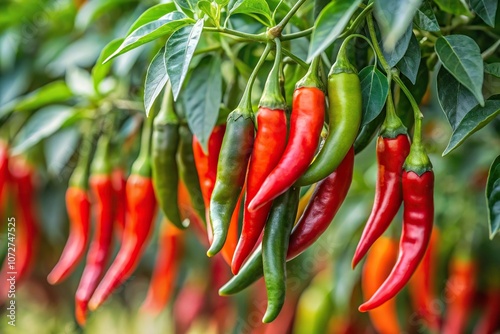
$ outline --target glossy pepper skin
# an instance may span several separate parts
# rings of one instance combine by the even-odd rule
[[[78,323],[82,326],[85,324],[87,315],[87,305],[103,273],[110,254],[112,243],[114,215],[113,208],[113,183],[109,161],[109,137],[103,136],[99,141],[94,159],[92,163],[92,171],[89,182],[93,201],[92,208],[94,216],[95,225],[93,238],[88,250],[85,267],[80,280],[75,296],[75,316]]]
[[[88,137],[83,140],[81,148],[81,155],[77,165],[69,181],[69,186],[66,192],[65,201],[70,223],[70,227],[69,236],[60,258],[58,262],[49,274],[46,280],[51,284],[58,284],[65,280],[74,270],[82,258],[86,249],[89,238],[90,214],[90,201],[88,193],[88,178],[90,170],[90,163],[93,145],[93,134],[89,133]]]
[[[217,170],[217,176],[215,185],[210,202],[210,220],[213,232],[213,240],[207,254],[209,256],[213,256],[219,252],[225,244],[231,220],[240,195],[244,186],[246,177],[248,164],[252,151],[254,143],[254,125],[252,112],[251,95],[252,86],[258,71],[264,62],[271,49],[271,44],[268,43],[263,53],[249,79],[240,102],[236,109],[229,114],[227,119],[226,130],[222,144]]]
[[[470,314],[472,310],[475,291],[476,278],[478,269],[476,263],[469,257],[463,257],[456,256],[451,260],[449,271],[449,276],[446,285],[446,298],[447,304],[441,333],[446,334],[456,334],[465,333],[465,331]]]
[[[290,131],[289,138],[284,151],[279,161],[276,166],[265,179],[257,193],[249,205],[250,210],[258,208],[277,197],[293,185],[301,176],[306,171],[314,157],[318,144],[324,121],[325,105],[325,96],[322,90],[322,84],[316,74],[318,70],[319,58],[316,58],[306,75],[302,80],[298,82],[293,97],[293,103],[290,121]]]
[[[16,201],[16,221],[11,218],[7,218],[6,238],[10,240],[11,234],[15,235],[14,246],[15,244],[15,269],[11,268],[10,263],[6,260],[3,264],[0,273],[0,280],[5,283],[0,284],[0,304],[9,299],[9,294],[10,284],[6,283],[14,271],[16,285],[21,284],[28,275],[34,263],[36,250],[38,245],[38,230],[37,215],[35,203],[35,168],[23,157],[13,157],[9,159],[9,170],[6,171],[10,176]]]
[[[126,190],[126,181],[127,181],[125,173],[122,167],[115,167],[112,172],[113,201],[113,210],[114,220],[116,228],[117,236],[120,241],[126,224]]]
[[[380,136],[377,141],[378,176],[376,186],[375,198],[372,210],[364,229],[353,258],[352,264],[353,269],[365,255],[374,242],[385,232],[396,215],[401,205],[403,199],[402,188],[402,184],[403,164],[410,151],[410,143],[407,134],[400,134],[393,138]]]
[[[154,121],[152,139],[152,178],[156,196],[160,208],[169,221],[179,228],[185,228],[182,222],[177,204],[178,201],[177,194],[177,188],[179,180],[179,173],[176,158],[180,140],[179,131],[179,122],[174,110],[172,91],[169,83],[165,90],[163,102],[159,112]]]
[[[362,100],[360,83],[356,68],[349,63],[346,52],[346,46],[349,39],[346,39],[342,45],[337,56],[337,60],[331,68],[328,78],[328,96],[329,106],[328,110],[329,126],[329,131],[328,136],[321,150],[308,169],[300,178],[296,183],[301,186],[311,184],[317,182],[331,174],[340,164],[355,141],[360,126],[361,120]]]
[[[284,304],[286,288],[286,258],[289,240],[289,236],[293,226],[297,210],[299,198],[299,188],[292,188],[274,200],[265,228],[262,243],[262,256],[264,279],[266,287],[268,303],[265,315],[262,320],[265,323],[270,323],[278,316]]]
[[[371,297],[389,274],[396,261],[398,254],[398,240],[383,236],[374,243],[368,255],[364,265],[362,276],[362,287],[364,299],[367,299]],[[370,311],[369,314],[371,321],[377,332],[387,334],[398,334],[404,331],[398,324],[396,300],[392,298],[382,305]]]
[[[190,196],[193,207],[201,218],[204,220],[205,214],[205,209],[202,192],[200,188],[200,183],[195,163],[193,152],[193,135],[187,125],[180,125],[179,130],[180,142],[179,146],[178,159],[180,176],[186,186]]]
[[[151,132],[153,116],[151,115],[145,122],[141,138],[141,149],[138,157],[132,166],[132,172],[127,181],[126,187],[127,209],[127,220],[122,239],[122,244],[114,260],[93,294],[89,302],[88,306],[90,310],[94,310],[103,303],[112,292],[130,276],[136,267],[144,251],[153,226],[157,205],[154,189],[151,177],[151,163],[150,159],[151,149]]]
[[[441,320],[435,304],[439,299],[434,290],[436,276],[435,272],[437,259],[437,250],[440,240],[440,235],[439,230],[434,226],[429,244],[429,245],[422,261],[409,282],[409,289],[410,295],[414,308],[425,324],[425,326],[435,332],[439,332]]]
[[[183,244],[183,232],[166,220],[162,223],[158,243],[159,241],[155,264],[146,298],[141,307],[142,310],[154,314],[159,314],[167,304],[174,290],[177,277],[179,262],[182,256]]]
[[[371,298],[359,307],[360,311],[365,312],[380,306],[393,297],[402,289],[409,280],[417,268],[424,256],[432,233],[434,212],[433,199],[434,175],[431,169],[420,175],[413,171],[404,170],[402,178],[403,196],[404,209],[403,216],[403,228],[400,243],[398,259],[393,269],[385,281]]]
[[[301,217],[292,230],[290,237],[287,254],[287,260],[293,259],[304,251],[319,238],[329,225],[343,202],[346,196],[352,180],[354,160],[354,152],[352,148],[348,153],[339,167],[328,177],[320,182],[316,187],[309,204]],[[219,294],[224,295],[230,295],[238,292],[244,289],[261,277],[263,273],[262,254],[260,246],[249,258],[242,267],[238,275],[235,276],[219,290]]]
[[[263,230],[271,208],[271,203],[267,203],[257,210],[251,210],[250,205],[266,178],[278,163],[286,146],[287,138],[287,125],[286,104],[280,88],[279,79],[281,60],[281,48],[278,42],[274,65],[268,76],[256,115],[257,130],[247,174],[247,180],[242,231],[236,250],[232,265],[232,272],[237,274],[243,262],[251,252]]]

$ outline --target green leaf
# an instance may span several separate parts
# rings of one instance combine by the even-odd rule
[[[421,52],[419,44],[415,36],[412,34],[406,53],[403,57],[397,64],[398,69],[414,84],[415,84],[418,71],[421,59]]]
[[[420,7],[422,0],[403,1],[397,0],[379,0],[374,2],[374,13],[381,29],[382,34],[384,38],[384,49],[390,51],[394,49],[398,41],[412,24],[412,20],[418,8]]]
[[[390,51],[383,47],[383,42],[379,37],[379,45],[381,46],[384,57],[391,68],[395,66],[405,55],[407,51],[410,41],[412,34],[412,26],[408,26],[405,32],[396,44],[394,48]],[[380,33],[377,28],[377,33]]]
[[[477,101],[472,93],[455,79],[445,68],[441,68],[438,73],[437,78],[437,86],[438,100],[444,113],[448,120],[452,129],[455,130],[463,118],[471,109],[477,105]]]
[[[320,13],[314,25],[314,29],[312,35],[309,50],[308,62],[320,54],[337,39],[347,25],[349,21],[361,2],[361,0],[356,0],[352,1],[348,0],[338,0],[330,3]]]
[[[174,0],[174,2],[178,4],[181,8],[189,10],[192,12],[194,12],[195,11],[198,0]]]
[[[102,0],[100,1],[87,1],[78,12],[75,21],[75,27],[80,30],[84,30],[95,20],[99,17],[111,11],[115,8],[120,7],[127,3],[133,2],[136,0]]]
[[[175,3],[171,2],[169,3],[165,3],[156,5],[148,9],[143,13],[139,17],[131,26],[127,32],[127,36],[133,32],[140,27],[146,24],[159,19],[167,14],[175,11],[176,9]]]
[[[484,71],[487,73],[500,78],[500,63],[492,63],[488,64],[484,64]]]
[[[500,228],[500,156],[498,156],[493,162],[490,168],[486,188],[486,196],[488,212],[489,232],[490,239],[492,239],[498,232]]]
[[[93,85],[91,76],[87,71],[77,67],[70,67],[66,73],[66,82],[71,91],[77,96],[92,97],[95,93]]]
[[[388,85],[387,79],[375,66],[371,65],[366,67],[359,72],[359,76],[361,85],[362,99],[362,119],[361,126],[364,126],[377,117],[381,112],[387,98],[389,86]]]
[[[39,110],[37,113],[30,118],[20,131],[16,137],[13,150],[13,154],[19,154],[51,135],[60,129],[66,121],[72,117],[75,113],[75,110],[71,107],[59,105],[53,105]]]
[[[191,74],[189,81],[183,93],[183,99],[189,127],[200,142],[205,150],[207,149],[208,141],[211,133],[217,121],[220,104],[222,100],[222,82],[221,57],[205,57]]]
[[[497,10],[498,4],[498,0],[470,0],[470,5],[472,9],[484,22],[494,28],[495,22],[495,18]]]
[[[431,32],[440,31],[440,27],[436,17],[432,8],[428,1],[423,1],[422,6],[418,9],[416,13],[413,21],[415,25],[419,28],[423,30],[429,31]]]
[[[26,111],[35,110],[47,105],[65,101],[73,97],[73,94],[65,82],[61,80],[56,80],[24,96],[17,98],[3,106],[0,110],[0,118],[14,110],[19,111]]]
[[[467,36],[461,35],[451,35],[440,37],[436,42],[435,47],[436,53],[446,69],[462,84],[473,93],[480,104],[484,106],[484,99],[481,91],[483,82],[483,60],[482,60],[479,47],[473,39]]]
[[[204,22],[202,18],[193,26],[185,27],[175,32],[169,39],[166,44],[165,58],[165,62],[172,87],[175,101],[176,100],[182,87],[182,85],[188,71],[190,63],[202,32]]]
[[[467,5],[464,0],[434,0],[434,1],[440,8],[442,10],[448,13],[458,15],[464,15],[469,16],[470,12]]]
[[[468,137],[485,126],[500,113],[500,100],[488,99],[483,107],[478,105],[465,115],[465,116],[452,134],[448,145],[442,155],[446,155],[462,144]]]
[[[92,70],[92,77],[94,89],[97,92],[99,92],[99,85],[102,81],[108,74],[111,68],[111,63],[103,63],[105,59],[109,57],[123,42],[125,38],[120,38],[114,40],[107,44],[101,52],[97,61]]]
[[[119,48],[104,61],[107,62],[113,58],[146,43],[154,40],[162,36],[168,35],[185,26],[191,23],[192,19],[187,18],[182,12],[172,12],[156,20],[146,24],[140,27],[127,36]]]
[[[168,77],[165,62],[165,46],[155,55],[148,68],[145,81],[144,96],[144,104],[146,115],[149,116],[149,112],[155,101],[165,86],[168,80]]]
[[[245,14],[254,17],[263,23],[264,25],[269,26],[273,25],[272,13],[271,12],[267,1],[263,0],[238,0],[233,6],[229,12],[229,16],[233,14]],[[261,21],[257,15],[263,16],[268,21]]]
[[[218,20],[216,8],[215,9],[212,5],[212,2],[207,0],[202,0],[198,2],[198,6],[202,12],[206,14],[214,23],[216,23],[220,20]]]

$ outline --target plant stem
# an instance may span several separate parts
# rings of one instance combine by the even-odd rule
[[[490,47],[481,54],[481,56],[483,60],[489,57],[494,54],[496,50],[500,45],[500,40],[499,40],[496,42]]]
[[[246,33],[231,29],[220,27],[219,28],[213,27],[204,27],[203,30],[209,32],[216,32],[226,34],[243,38],[253,41],[259,42],[263,42],[267,41],[267,38],[265,33],[256,34],[252,34]]]
[[[349,28],[339,35],[338,39],[342,39],[351,34],[356,30],[363,21],[367,15],[368,14],[370,13],[373,7],[373,2],[372,2],[366,6],[361,13],[360,13],[349,27]]]
[[[415,100],[413,96],[409,90],[400,78],[398,74],[393,73],[392,78],[396,82],[407,97],[412,107],[414,114],[415,122],[415,126],[413,142],[416,145],[421,145],[421,139],[422,135],[421,130],[421,125],[423,117],[418,105]]]
[[[307,70],[309,67],[309,65],[301,59],[295,55],[290,51],[284,48],[282,48],[282,50],[283,54],[289,57],[298,64],[302,67]]]
[[[312,27],[295,33],[292,33],[280,36],[280,40],[283,41],[295,39],[307,36],[311,34],[313,32],[314,28]]]
[[[237,109],[241,109],[244,113],[245,112],[251,113],[252,109],[251,98],[251,91],[256,77],[260,68],[264,62],[271,49],[271,43],[267,43],[266,47],[263,52],[259,60],[251,74],[248,81]]]
[[[391,68],[385,59],[378,43],[374,26],[373,18],[370,14],[367,18],[367,21],[370,37],[372,41],[372,45],[376,54],[377,58],[378,58],[384,70],[387,74],[389,74],[391,70]]]
[[[293,16],[306,0],[298,0],[295,4],[281,21],[274,27],[269,30],[269,32],[272,36],[276,37],[280,37],[282,30]]]

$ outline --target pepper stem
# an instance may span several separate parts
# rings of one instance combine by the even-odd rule
[[[320,78],[318,76],[319,65],[321,61],[321,60],[320,56],[316,56],[313,60],[307,72],[303,78],[299,81],[297,83],[295,87],[295,89],[297,89],[303,87],[315,87],[320,89],[324,91],[324,85]]]
[[[251,92],[254,82],[259,70],[263,64],[269,53],[271,49],[271,44],[267,43],[265,48],[259,60],[250,76],[244,91],[241,99],[236,109],[239,109],[243,114],[248,116],[251,115],[252,111],[251,96]]]
[[[142,134],[141,135],[141,144],[139,154],[132,166],[131,174],[140,175],[146,177],[151,177],[151,163],[150,159],[151,149],[151,139],[153,122],[155,117],[154,111],[149,114],[144,121]]]
[[[90,172],[90,162],[92,157],[94,133],[89,129],[84,136],[83,141],[81,145],[80,156],[77,165],[72,174],[69,181],[69,185],[73,187],[84,189],[88,189],[88,179]]]
[[[365,36],[358,34],[352,34],[345,38],[341,46],[337,55],[337,58],[330,70],[329,75],[340,73],[353,73],[357,74],[357,70],[350,62],[347,53],[347,46],[350,40],[357,37],[366,40],[374,52],[375,52],[374,46],[372,44]],[[375,62],[375,67],[377,65]],[[374,60],[377,61],[377,58]]]
[[[389,87],[388,96],[386,102],[386,116],[381,128],[380,135],[386,138],[394,138],[401,134],[407,134],[407,130],[406,128],[396,113],[391,90],[391,78],[389,74],[388,79]]]
[[[279,109],[284,110],[286,107],[286,103],[284,98],[281,92],[280,83],[279,79],[280,79],[281,50],[281,41],[277,38],[275,39],[276,47],[276,52],[274,64],[272,69],[268,76],[261,99],[259,103],[259,107],[263,107],[271,109]]]

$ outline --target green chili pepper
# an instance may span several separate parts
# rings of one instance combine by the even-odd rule
[[[360,83],[356,68],[349,61],[346,53],[346,49],[347,42],[351,39],[347,38],[343,43],[338,53],[337,60],[331,68],[328,78],[328,91],[329,107],[328,111],[329,125],[329,133],[323,147],[309,168],[296,183],[300,186],[314,183],[323,179],[332,173],[340,164],[353,144],[357,136],[361,120],[362,110],[362,99]]]
[[[182,124],[179,129],[180,143],[178,158],[181,178],[186,186],[194,208],[203,221],[205,220],[205,208],[198,175],[194,159],[193,148],[193,135],[187,125]]]
[[[297,211],[299,198],[299,188],[292,188],[275,199],[273,203],[265,229],[262,243],[263,247],[262,258],[264,274],[264,278],[266,286],[268,301],[267,309],[262,321],[266,323],[272,322],[279,314],[284,304],[286,287],[286,257],[288,248],[290,232],[291,232]]]
[[[179,121],[175,112],[173,102],[173,98],[170,84],[167,84],[164,95],[164,99],[158,115],[154,118],[154,125],[152,137],[152,175],[155,192],[159,205],[166,218],[176,226],[180,228],[185,228],[182,222],[177,204],[178,200],[177,190],[179,178],[176,158],[179,142]]]

